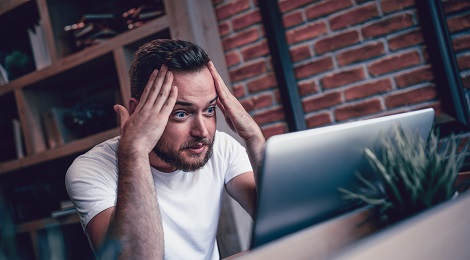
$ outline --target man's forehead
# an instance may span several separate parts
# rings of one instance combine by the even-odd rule
[[[200,101],[208,102],[213,99],[217,96],[217,94],[212,76],[207,68],[197,72],[175,72],[173,84],[178,87],[178,95],[177,100],[187,102],[192,102],[196,99]]]

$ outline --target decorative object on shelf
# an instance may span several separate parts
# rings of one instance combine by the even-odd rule
[[[377,180],[369,180],[359,173],[357,176],[360,184],[355,191],[342,188],[338,189],[344,194],[344,198],[349,201],[359,202],[373,207],[376,211],[379,224],[384,225],[391,224],[411,216],[452,198],[458,195],[455,182],[466,155],[467,147],[459,147],[462,139],[453,135],[447,138],[445,145],[440,144],[438,136],[432,130],[427,141],[408,130],[397,127],[395,138],[391,140],[383,140],[381,154],[366,149],[365,154],[377,176]]]
[[[82,137],[97,133],[112,128],[116,126],[116,116],[114,111],[112,108],[115,103],[115,95],[111,95],[107,99],[100,96],[90,97],[83,100],[71,108],[71,110],[64,114],[63,119],[66,127],[71,131],[75,133],[77,137]]]
[[[124,0],[119,1],[102,1],[80,19],[77,23],[65,26],[64,29],[68,34],[74,49],[79,50],[100,43],[125,31],[139,27],[146,22],[164,14],[163,5],[162,0],[131,1]]]
[[[5,56],[5,68],[8,74],[8,78],[10,81],[14,79],[18,78],[30,72],[34,71],[34,63],[33,59],[24,52],[20,50],[14,50]]]

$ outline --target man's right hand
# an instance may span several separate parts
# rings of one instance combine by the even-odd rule
[[[131,152],[143,152],[150,153],[160,138],[167,124],[171,112],[175,104],[177,96],[177,86],[172,86],[173,78],[173,73],[168,70],[167,66],[163,65],[160,70],[155,69],[151,75],[139,101],[133,98],[131,99],[129,111],[121,105],[115,105],[114,108],[117,113],[120,122],[121,134],[120,147],[124,147]],[[133,107],[132,102],[137,105]]]

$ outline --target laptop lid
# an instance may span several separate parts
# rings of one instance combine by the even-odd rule
[[[366,174],[371,172],[369,163],[364,155],[365,148],[369,148],[374,151],[379,151],[381,137],[391,138],[395,135],[394,127],[398,124],[420,135],[426,141],[434,122],[434,110],[430,108],[422,110],[340,124],[279,135],[271,137],[266,144],[263,162],[257,179],[258,191],[258,203],[252,230],[251,248],[254,248],[304,228],[328,219],[351,209],[344,205],[344,201],[338,188],[352,188],[352,184],[356,181],[356,173]]]

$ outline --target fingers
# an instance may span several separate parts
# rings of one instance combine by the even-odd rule
[[[209,61],[208,67],[214,80],[216,90],[219,96],[222,100],[223,102],[226,98],[227,92],[228,90],[220,75],[218,73],[212,61]]]
[[[149,95],[148,96],[148,102],[145,103],[146,104],[148,103],[149,106],[153,106],[155,103],[155,99],[160,96],[161,96],[162,86],[167,80],[168,78],[168,74],[172,73],[168,71],[168,67],[166,65],[162,65],[160,70],[159,70],[153,83],[151,86]]]
[[[177,97],[178,92],[178,88],[176,86],[172,86],[168,97],[162,107],[161,112],[161,113],[169,115],[173,109],[173,108],[175,105]]]
[[[174,89],[172,88],[173,78],[173,73],[170,71],[168,71],[165,76],[161,85],[161,87],[155,94],[156,98],[154,102],[154,106],[159,110],[164,106],[173,93]]]
[[[121,130],[122,129],[125,123],[129,117],[129,113],[127,109],[121,105],[117,104],[113,107],[116,112],[118,116],[118,120],[120,125]]]
[[[145,103],[147,100],[152,87],[159,72],[157,69],[155,69],[150,76],[148,81],[145,87],[139,100],[140,105],[141,104],[145,104]]]

